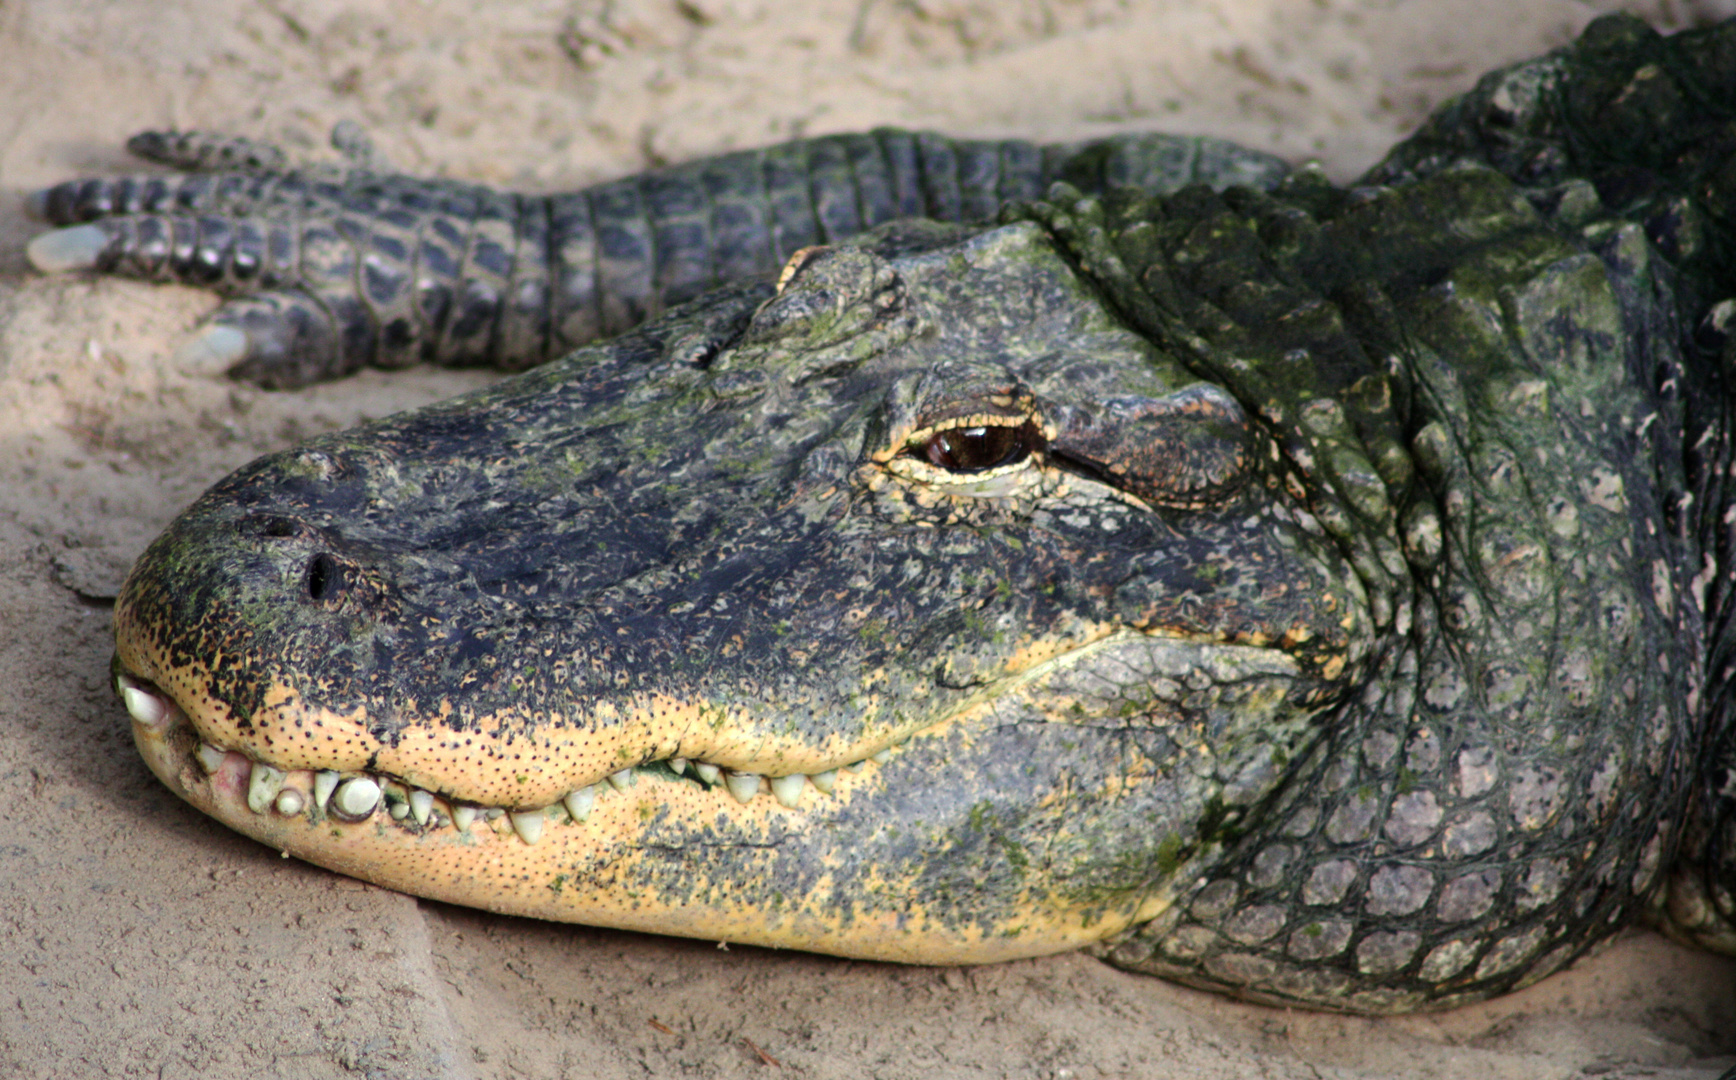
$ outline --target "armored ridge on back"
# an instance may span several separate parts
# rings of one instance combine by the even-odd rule
[[[272,847],[393,888],[497,911],[885,959],[969,963],[1084,946],[1116,964],[1262,1000],[1370,1012],[1447,1006],[1503,992],[1555,971],[1634,919],[1736,954],[1736,723],[1730,719],[1732,202],[1736,187],[1736,23],[1663,39],[1633,18],[1609,17],[1567,49],[1487,77],[1351,189],[1210,140],[1149,137],[1050,149],[879,132],[721,158],[560,197],[520,197],[360,168],[287,172],[260,146],[194,137],[145,138],[151,155],[207,174],[64,184],[35,202],[65,229],[32,243],[37,264],[201,281],[237,294],[195,348],[273,386],[417,359],[524,366],[682,302],[662,317],[486,390],[260,459],[215,486],[143,554],[116,605],[116,679],[149,766],[187,801]]]

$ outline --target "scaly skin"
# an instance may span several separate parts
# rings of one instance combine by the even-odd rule
[[[1736,725],[1731,722],[1729,368],[1736,24],[1664,40],[1629,18],[1610,18],[1568,50],[1491,76],[1348,192],[1305,169],[1262,189],[1080,192],[1066,185],[1003,209],[998,228],[896,223],[790,259],[778,287],[741,284],[493,388],[261,459],[214,487],[143,554],[117,603],[117,678],[152,770],[192,804],[278,849],[394,888],[498,911],[895,960],[969,963],[1088,946],[1113,963],[1273,1002],[1372,1012],[1448,1006],[1506,991],[1559,969],[1635,918],[1736,953]]]

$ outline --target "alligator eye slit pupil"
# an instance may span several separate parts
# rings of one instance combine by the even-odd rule
[[[341,566],[329,554],[321,553],[309,561],[306,577],[306,589],[310,598],[318,602],[327,602],[336,598],[342,590],[343,582],[343,574]]]
[[[975,473],[1013,464],[1027,456],[1035,447],[1037,436],[1034,426],[1028,423],[1020,426],[988,425],[945,429],[932,434],[924,445],[923,452],[929,462],[940,468],[959,473]]]

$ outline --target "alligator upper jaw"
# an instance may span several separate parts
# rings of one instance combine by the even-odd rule
[[[260,759],[204,734],[173,695],[125,667],[118,655],[113,665],[117,691],[137,730],[151,732],[183,728],[197,745],[193,753],[207,774],[231,773],[239,776],[247,809],[255,815],[272,813],[293,817],[311,808],[350,824],[368,820],[378,811],[398,821],[410,819],[423,830],[450,826],[467,832],[479,816],[489,822],[505,819],[526,844],[539,843],[550,812],[576,822],[585,821],[599,796],[630,789],[645,775],[672,776],[724,791],[744,807],[766,792],[782,806],[795,810],[808,790],[833,797],[842,774],[856,774],[869,764],[884,764],[893,751],[883,748],[836,769],[770,776],[677,755],[620,769],[595,782],[570,789],[545,805],[524,807],[468,802],[417,787],[397,775],[370,769],[296,768]]]

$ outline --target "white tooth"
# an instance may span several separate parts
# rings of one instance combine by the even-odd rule
[[[490,821],[495,821],[502,817],[505,813],[504,809],[499,807],[489,807],[483,812],[486,819]]]
[[[736,772],[730,772],[724,775],[724,782],[730,793],[739,803],[748,804],[759,792],[761,778],[759,774]]]
[[[223,761],[227,755],[227,751],[207,743],[201,743],[196,755],[207,773],[215,773],[221,766]]]
[[[636,783],[635,769],[629,768],[610,774],[607,779],[609,783],[618,791],[624,791]]]
[[[260,763],[253,763],[250,775],[247,798],[248,807],[255,813],[263,814],[272,804],[280,790],[287,775],[286,771]]]
[[[313,785],[313,792],[315,803],[322,812],[327,808],[332,794],[340,780],[339,774],[332,770],[323,770],[315,774]]]
[[[406,802],[397,800],[388,800],[388,814],[394,821],[402,821],[410,815],[410,808]]]
[[[133,720],[148,727],[153,727],[162,723],[169,716],[170,706],[166,701],[151,693],[135,686],[127,686],[122,689],[122,696],[126,707]]]
[[[461,832],[468,832],[470,827],[477,815],[477,811],[475,807],[457,804],[452,804],[452,822]]]
[[[772,792],[779,803],[788,808],[798,807],[802,792],[806,785],[807,777],[800,773],[769,778]]]
[[[855,761],[844,766],[844,770],[852,773],[856,773],[860,772],[865,762],[863,761]]]
[[[305,795],[300,791],[294,788],[284,788],[278,794],[273,803],[274,809],[281,815],[288,817],[299,815],[305,807],[307,800]]]
[[[701,780],[710,785],[715,785],[720,781],[721,769],[717,766],[708,763],[695,761],[691,763],[694,772]]]
[[[669,759],[668,763],[671,769],[678,775],[684,775],[689,763],[687,759],[683,757],[676,757]]]
[[[431,793],[424,790],[411,788],[408,798],[410,813],[417,824],[424,825],[428,823],[433,807],[434,800]]]
[[[581,822],[586,820],[594,805],[597,793],[595,785],[591,785],[571,791],[564,797],[563,802],[568,812],[575,822]]]
[[[368,777],[355,777],[340,783],[332,798],[332,806],[338,812],[351,820],[361,820],[371,815],[378,805],[381,793],[380,785]]]
[[[541,837],[546,816],[543,810],[539,810],[510,813],[511,822],[514,829],[527,845],[534,845]]]
[[[869,759],[880,765],[884,765],[889,761],[891,754],[891,748],[885,748],[869,755]]]
[[[820,773],[814,774],[809,777],[815,788],[829,796],[834,794],[836,775],[836,771],[829,770]]]

